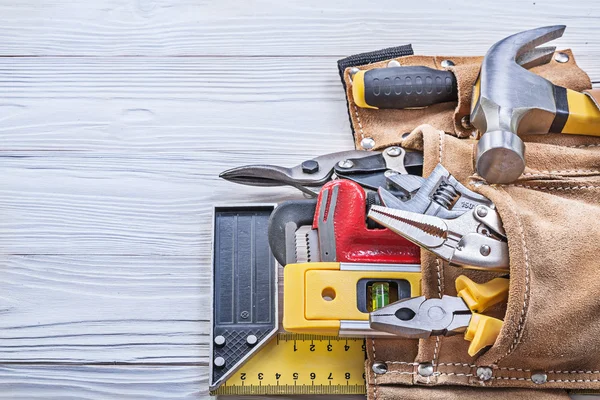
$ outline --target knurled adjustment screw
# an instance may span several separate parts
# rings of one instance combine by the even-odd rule
[[[307,160],[309,161],[304,161],[301,166],[302,166],[302,171],[305,173],[309,174],[313,174],[319,171],[319,165],[317,161],[313,160]]]

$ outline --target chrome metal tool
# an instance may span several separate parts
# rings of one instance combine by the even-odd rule
[[[508,247],[504,230],[499,215],[495,209],[486,205],[478,205],[455,219],[448,219],[380,206],[372,206],[369,212],[368,217],[421,247],[432,252],[452,265],[471,269],[475,269],[508,272],[509,268]]]
[[[505,278],[497,278],[482,284],[478,284],[462,274],[456,281],[457,297],[445,295],[440,298],[432,298],[428,299],[422,296],[398,301],[387,306],[371,312],[369,318],[371,328],[378,331],[387,332],[406,338],[427,338],[431,336],[441,335],[448,336],[465,333],[465,339],[471,341],[468,353],[472,356],[484,348],[494,343],[500,331],[503,321],[479,313],[507,299],[509,287],[509,280]]]
[[[388,179],[392,185],[409,194],[409,199],[403,201],[384,188],[379,188],[379,194],[382,202],[386,207],[444,218],[456,218],[480,205],[493,208],[493,203],[485,197],[468,189],[452,176],[442,165],[438,164],[427,179],[410,175],[390,175]]]
[[[380,152],[372,151],[356,150],[327,154],[303,162],[299,165],[290,168],[272,165],[261,164],[242,166],[225,171],[220,174],[221,178],[237,183],[252,186],[281,186],[288,185],[296,188],[312,197],[316,197],[319,192],[319,188],[329,181],[337,177],[353,180],[365,188],[375,190],[382,186],[387,187],[386,176],[392,174],[410,174],[422,175],[423,154],[419,152],[407,151],[397,146],[392,146]],[[389,189],[395,191],[394,187]]]

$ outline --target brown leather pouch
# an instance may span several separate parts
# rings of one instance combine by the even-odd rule
[[[455,177],[469,188],[490,198],[497,206],[508,237],[510,264],[510,289],[508,302],[485,313],[505,320],[494,346],[474,358],[467,354],[468,343],[462,336],[446,337],[440,336],[417,341],[397,339],[367,339],[368,359],[366,363],[369,398],[378,399],[431,397],[436,398],[480,398],[486,390],[497,398],[529,397],[534,398],[568,398],[566,389],[585,389],[600,390],[600,280],[598,276],[600,247],[600,138],[569,135],[538,135],[525,137],[527,168],[519,180],[509,185],[489,185],[475,174],[474,163],[475,140],[461,137],[470,136],[472,130],[461,123],[470,110],[470,87],[476,77],[479,58],[453,58],[455,72],[459,86],[459,101],[418,110],[375,110],[357,109],[351,98],[351,86],[347,90],[358,149],[365,136],[375,140],[377,149],[394,144],[424,151],[424,176],[428,175],[438,163],[442,163]],[[456,295],[454,281],[458,275],[466,275],[481,283],[495,277],[493,273],[467,270],[450,266],[427,251],[422,251],[422,286],[425,297]],[[589,77],[577,67],[570,52],[564,51],[571,57],[566,64],[554,62],[534,70],[555,83],[579,91],[590,88]],[[398,59],[404,65],[420,64],[436,67],[444,57],[426,57],[412,56]],[[374,362],[384,362],[387,366],[386,374],[375,374],[371,368]],[[418,366],[423,363],[433,363],[433,374],[426,376]],[[346,84],[351,85],[346,70]]]

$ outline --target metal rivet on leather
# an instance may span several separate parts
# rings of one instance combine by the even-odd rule
[[[434,368],[432,363],[426,362],[424,363],[420,363],[417,370],[418,374],[423,377],[428,377],[434,374]]]
[[[383,374],[387,373],[388,369],[386,364],[384,362],[376,361],[375,361],[372,366],[372,369],[374,373],[379,374]]]
[[[491,368],[487,367],[478,367],[476,371],[476,374],[480,381],[487,381],[491,379],[493,375],[493,372]]]
[[[442,62],[441,60],[441,65],[443,68],[447,68],[451,66],[453,66],[456,64],[453,61],[449,60],[443,60]]]
[[[542,384],[547,382],[547,374],[543,372],[536,372],[538,373],[533,373],[531,376],[531,380],[536,384]]]
[[[560,52],[555,54],[554,59],[559,63],[565,63],[569,61],[569,55],[565,53]]]
[[[388,62],[387,67],[399,67],[400,65],[400,63],[396,60],[392,60]]]
[[[461,119],[461,124],[464,129],[472,129],[473,127],[470,122],[470,116],[463,116]]]
[[[371,138],[365,138],[361,140],[361,146],[363,149],[368,150],[372,149],[375,145],[375,141]]]
[[[349,72],[350,77],[353,77],[356,73],[360,71],[360,69],[356,67],[352,67]]]

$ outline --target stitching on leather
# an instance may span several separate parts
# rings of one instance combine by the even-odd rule
[[[374,389],[374,400],[378,399],[377,398],[377,375],[374,371],[373,375],[374,381],[373,391]],[[373,359],[376,360],[376,352],[374,339],[372,336],[371,341],[372,343]]]
[[[502,380],[512,380],[525,381],[530,380],[530,378],[526,378],[510,377],[504,377],[492,376],[491,379]]]
[[[356,117],[360,132],[360,136],[361,140],[364,139],[364,133],[362,124],[360,118],[357,106],[355,105],[357,104],[353,104],[353,105],[355,112]]]
[[[584,173],[600,173],[600,170],[550,170],[552,171],[546,170],[533,170],[537,173],[524,173],[521,175],[526,176],[532,176],[540,174],[559,174]]]
[[[416,375],[416,373],[415,372],[405,371],[389,371],[386,373],[390,374],[407,375]]]
[[[565,379],[566,380],[558,379],[556,380],[549,380],[546,382],[579,382],[577,383],[586,382],[600,382],[600,379],[575,379],[571,380]]]
[[[443,147],[443,143],[444,133],[443,131],[439,131],[439,140],[440,138],[439,145],[439,161],[440,165],[442,163]]]
[[[530,369],[526,369],[510,367],[500,367],[496,369],[501,370],[516,371],[523,372],[531,372],[531,370]]]
[[[457,373],[451,372],[447,373],[441,372],[436,372],[432,375],[439,375],[456,376],[460,376],[471,377],[475,375],[471,373]]]
[[[520,233],[522,246],[524,254],[525,268],[525,288],[523,304],[520,315],[518,326],[512,343],[506,353],[493,364],[496,364],[509,355],[515,348],[522,333],[524,325],[525,314],[529,297],[529,275],[530,271],[528,251],[525,241],[524,229],[523,228],[520,216],[515,209],[511,198],[508,203],[512,212],[516,217]]]
[[[442,362],[437,365],[442,366],[459,366],[468,367],[472,368],[477,366],[475,364],[461,363],[446,363]]]
[[[600,372],[600,371],[596,370],[597,371],[562,371],[558,370],[556,371],[550,370],[552,371],[547,371],[547,373],[558,374],[599,374]]]
[[[600,147],[600,144],[589,144],[585,145],[578,145],[566,146],[569,148],[587,148],[596,147]]]
[[[523,185],[515,184],[511,184],[509,185],[504,185],[507,186],[520,187],[525,188],[543,190],[553,191],[554,190],[558,191],[565,190],[575,190],[596,189],[600,189],[600,186],[589,185],[585,186],[575,186],[553,187],[537,186]]]
[[[419,365],[419,363],[413,362],[394,361],[393,361],[383,361],[387,364],[393,364],[402,365],[415,366]]]
[[[441,266],[440,259],[436,257],[437,280],[438,288],[438,297],[440,298],[442,297],[441,282]]]

